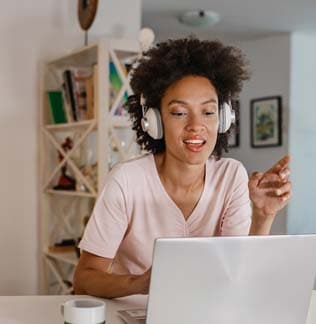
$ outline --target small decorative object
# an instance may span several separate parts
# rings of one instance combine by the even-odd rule
[[[282,144],[282,101],[281,96],[275,96],[269,97],[255,99],[251,100],[251,146],[255,148],[281,146]]]
[[[139,49],[139,53],[136,55],[128,59],[128,61],[125,61],[125,67],[126,65],[128,72],[132,67],[132,69],[136,69],[139,63],[139,60],[144,56],[142,55],[146,52],[153,46],[155,37],[154,31],[151,28],[145,27],[140,30],[140,31],[138,35]]]
[[[75,190],[76,188],[76,180],[67,174],[67,163],[65,163],[61,168],[61,175],[60,177],[57,185],[52,188],[55,190]],[[62,144],[62,147],[65,152],[67,152],[72,149],[73,145],[73,140],[69,137],[68,136]],[[59,152],[58,153],[58,157],[60,163],[64,158],[64,156]]]
[[[139,33],[138,40],[139,40],[140,48],[141,52],[145,52],[148,51],[153,44],[154,43],[155,35],[152,29],[145,27],[144,29],[143,27]]]
[[[85,32],[85,45],[88,45],[88,30],[91,26],[94,21],[97,12],[98,4],[98,0],[78,0],[78,18],[80,26]]]
[[[93,164],[95,165],[88,165],[84,166],[80,169],[82,173],[93,187],[94,187],[95,190],[97,190],[97,163]],[[78,182],[76,188],[77,191],[85,192],[89,192],[85,185]]]
[[[240,139],[240,129],[239,125],[240,115],[240,104],[239,100],[235,100],[233,101],[232,102],[232,106],[235,111],[236,115],[236,124],[231,127],[228,142],[229,148],[232,148],[239,147]]]
[[[49,246],[48,251],[49,249],[49,252],[57,253],[61,253],[70,252],[74,251],[77,243],[75,239],[69,238],[71,239],[62,239],[61,241],[57,242],[52,246]]]

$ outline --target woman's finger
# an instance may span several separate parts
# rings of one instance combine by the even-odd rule
[[[279,174],[280,178],[284,180],[289,178],[290,174],[290,169],[287,167],[284,168],[284,169],[279,172]]]
[[[263,175],[263,173],[259,172],[254,172],[254,174],[253,172],[249,178],[249,182],[248,183],[249,187],[256,187],[259,183]]]
[[[260,180],[258,184],[259,187],[266,187],[266,184],[272,182],[280,182],[281,180],[280,176],[278,174],[272,173],[264,173]]]
[[[288,165],[290,161],[290,156],[285,156],[281,159],[268,170],[267,169],[266,173],[278,173]]]
[[[285,194],[290,192],[292,187],[292,186],[291,182],[287,182],[280,187],[274,190],[274,194],[279,197],[283,196]]]
[[[287,192],[291,191],[292,187],[292,185],[290,181],[284,182],[279,181],[276,181],[272,182],[266,182],[261,184],[259,188],[261,194],[265,194],[271,197],[278,196],[280,196]],[[251,188],[249,189],[258,190],[258,186],[257,188]]]
[[[278,198],[283,202],[288,201],[291,197],[292,193],[290,192],[288,192],[286,193],[280,197]]]
[[[278,189],[282,186],[284,185],[284,181],[280,181],[279,179],[275,181],[267,181],[261,182],[259,188],[265,190],[263,189],[268,189],[266,190],[271,191],[271,189]]]

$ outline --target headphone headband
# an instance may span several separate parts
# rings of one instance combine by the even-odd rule
[[[146,105],[146,101],[144,96],[143,95],[142,93],[140,96],[140,105],[143,107],[147,106]]]

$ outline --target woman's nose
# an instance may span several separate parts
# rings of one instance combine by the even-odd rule
[[[196,132],[202,130],[204,127],[202,117],[197,114],[190,114],[188,120],[186,127],[186,130],[189,131],[194,131]]]

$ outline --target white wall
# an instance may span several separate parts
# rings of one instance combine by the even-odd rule
[[[1,149],[0,170],[1,185],[0,190],[0,226],[1,230],[0,241],[1,264],[0,271],[0,295],[36,294],[38,287],[38,187],[38,121],[39,99],[39,63],[45,59],[51,58],[82,45],[84,38],[83,32],[80,31],[76,16],[77,8],[77,1],[33,0],[31,3],[17,0],[11,0],[2,4],[0,15],[0,37],[1,41],[0,62],[0,81],[1,97],[0,120],[0,145]],[[123,10],[126,5],[126,0],[111,0],[109,1],[100,1],[100,6],[96,21],[92,28],[91,39],[104,35],[116,37],[136,38],[140,28],[141,6],[141,0],[129,1],[128,10]]]
[[[316,192],[315,188],[316,178],[316,170],[315,166],[316,156],[315,141],[316,143],[316,129],[315,125],[316,113],[315,97],[316,87],[316,62],[315,58],[316,48],[316,34],[301,34],[297,33],[292,35],[291,42],[291,77],[290,142],[289,150],[293,157],[292,166],[293,198],[289,210],[288,232],[293,234],[302,233],[316,233],[316,215],[315,210]]]
[[[240,116],[240,147],[231,149],[229,156],[233,157],[243,162],[250,175],[253,171],[264,171],[271,167],[275,162],[288,153],[288,122],[290,63],[290,35],[281,35],[244,42],[235,43],[243,50],[249,60],[252,74],[250,81],[246,82],[240,98],[241,107]],[[266,97],[276,95],[281,95],[283,103],[283,143],[281,147],[261,148],[252,148],[250,141],[250,100],[255,98]],[[282,210],[278,215],[275,221],[272,229],[272,233],[286,233],[286,210]]]

